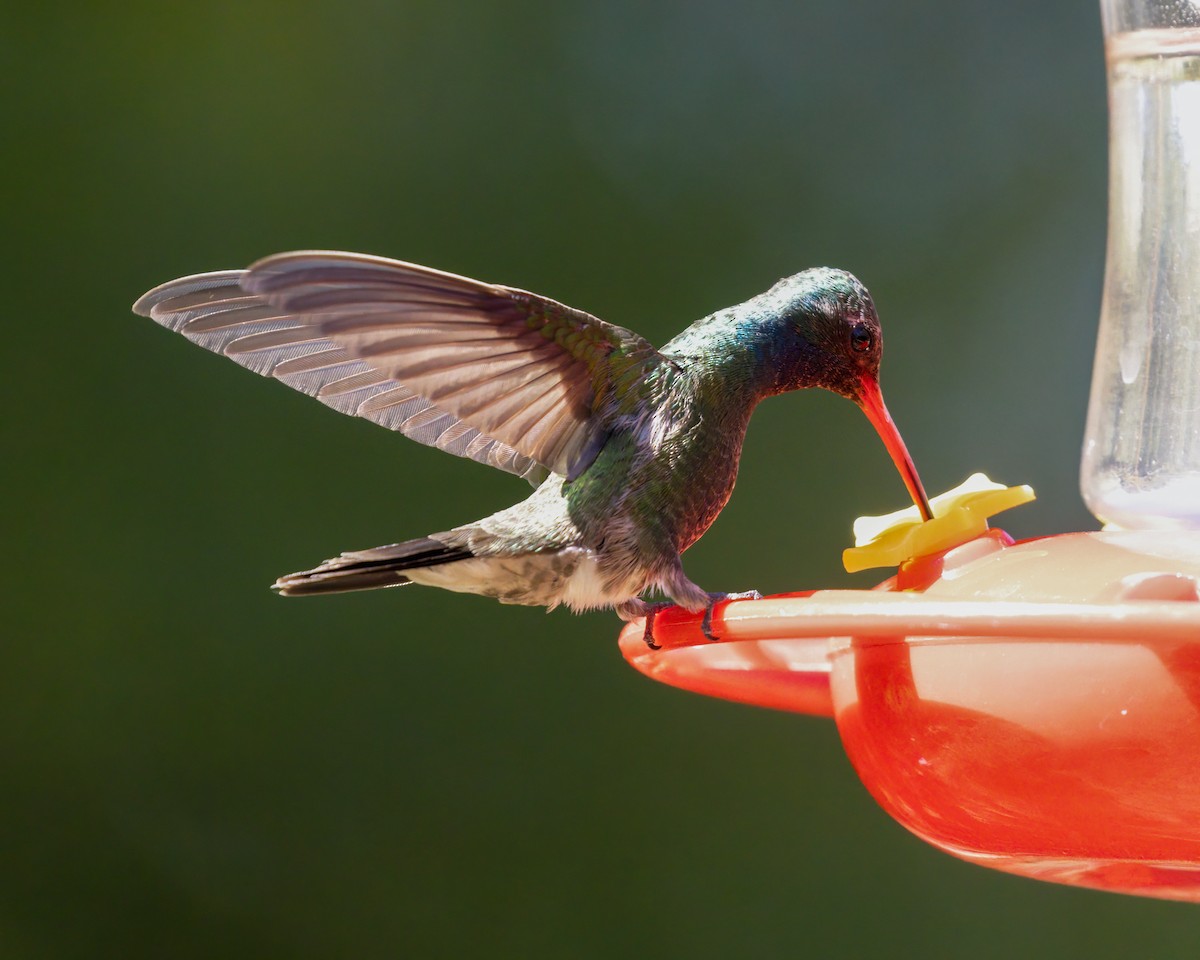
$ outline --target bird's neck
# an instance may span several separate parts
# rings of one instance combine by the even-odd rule
[[[770,336],[761,324],[748,323],[735,307],[697,321],[663,347],[662,353],[684,364],[697,378],[697,387],[706,392],[714,391],[732,403],[740,402],[752,407],[762,399],[795,387],[796,366],[804,358],[779,355],[778,338]]]

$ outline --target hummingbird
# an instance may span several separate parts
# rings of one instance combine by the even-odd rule
[[[658,350],[638,334],[546,297],[402,261],[346,252],[300,251],[267,256],[247,268],[188,276],[159,285],[138,299],[132,310],[260,374],[270,376],[342,412],[367,418],[417,441],[525,477],[535,488],[527,499],[478,521],[408,541],[343,553],[309,570],[282,576],[272,587],[286,597],[418,584],[493,597],[502,603],[586,609],[613,608],[624,621],[645,617],[645,640],[653,647],[653,615],[664,606],[642,598],[654,588],[690,613],[705,612],[703,628],[710,637],[713,605],[742,594],[709,593],[686,576],[680,557],[713,523],[733,492],[745,433],[754,407],[767,396],[819,387],[858,403],[879,434],[924,520],[932,516],[923,485],[879,390],[882,330],[871,296],[860,280],[844,270],[815,267],[780,280],[763,294],[700,319]]]

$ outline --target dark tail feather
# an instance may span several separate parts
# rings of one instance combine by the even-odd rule
[[[279,578],[272,588],[284,596],[314,595],[372,589],[400,585],[411,581],[402,574],[404,570],[434,566],[473,557],[468,550],[449,546],[433,538],[422,538],[402,543],[347,553],[326,561],[314,569],[290,574]]]

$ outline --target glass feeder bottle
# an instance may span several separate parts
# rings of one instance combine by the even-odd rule
[[[1101,316],[1081,470],[1082,493],[1091,511],[1104,522],[1120,528],[1200,528],[1200,7],[1186,0],[1101,0],[1107,55],[1110,122],[1109,141],[1110,172],[1108,246]]]

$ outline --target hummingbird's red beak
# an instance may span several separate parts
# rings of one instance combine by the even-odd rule
[[[920,512],[923,520],[930,520],[933,516],[929,502],[913,461],[897,428],[884,403],[877,378],[870,374],[863,374],[860,379],[860,388],[857,402],[880,436],[887,450],[901,475],[907,489]]]

